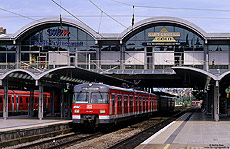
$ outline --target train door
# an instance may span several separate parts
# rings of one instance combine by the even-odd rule
[[[44,94],[43,97],[43,104],[44,112],[48,111],[47,110],[47,106],[48,108],[47,103],[47,95]]]
[[[110,95],[110,96],[109,100],[110,98],[109,103],[109,108],[110,106],[109,110],[109,112],[110,110],[109,115],[114,115],[113,111],[115,110],[113,110],[114,104],[114,95]]]
[[[18,95],[16,95],[16,112],[18,112],[19,108],[19,102]]]
[[[26,104],[23,105],[23,98],[22,100],[23,96],[19,96],[19,111],[23,110],[24,107],[25,109]]]
[[[137,112],[141,113],[142,111],[142,97],[139,97],[139,106],[138,104],[139,108],[139,111]]]
[[[140,97],[136,96],[136,104],[135,108],[136,106],[136,110],[135,110],[138,115],[139,111],[139,98]]]
[[[12,100],[11,101],[12,105],[11,103],[12,107],[11,110],[12,108],[12,112],[16,111],[15,110],[15,106],[16,108],[15,103],[15,95],[12,95]],[[8,97],[8,104],[10,104],[10,99]]]
[[[0,111],[3,111],[3,97],[4,96],[0,95]]]
[[[124,103],[124,114],[126,115],[128,112],[128,96],[126,94],[124,97],[123,95]]]
[[[117,117],[117,103],[118,105],[117,101],[118,102],[117,98],[119,97],[115,95],[114,96],[114,104],[115,102],[114,107],[114,111],[116,119]]]
[[[121,102],[122,114],[124,117],[124,96],[121,96]]]

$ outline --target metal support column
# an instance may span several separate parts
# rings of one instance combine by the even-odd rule
[[[68,117],[67,115],[68,119],[71,119],[71,115],[72,103],[72,97],[73,97],[71,93],[68,93]]]
[[[219,81],[216,81],[216,84],[214,86],[214,119],[215,121],[219,121]]]
[[[43,118],[43,87],[40,83],[39,88],[39,107],[38,116],[39,120],[42,120]]]
[[[61,118],[64,118],[64,109],[65,111],[64,104],[64,94],[63,90],[61,90],[60,95],[60,106],[61,104],[60,108]]]
[[[208,51],[207,40],[205,40],[204,49],[204,60],[203,69],[206,71],[208,71],[209,67],[208,69],[209,66],[209,64]]]
[[[30,89],[30,93],[29,104],[28,115],[30,118],[33,117],[34,113],[33,114],[34,102],[34,89],[32,88]]]
[[[125,68],[125,49],[122,45],[121,43],[120,47],[121,51],[120,52],[120,69],[124,70]]]
[[[214,99],[213,101],[214,97],[214,89],[213,84],[210,84],[208,92],[208,96],[207,94],[208,98],[208,100],[207,105],[208,103],[207,108],[207,115],[212,115],[213,117],[213,103]]]
[[[16,69],[19,69],[20,67],[20,47],[22,46],[18,45],[16,47]],[[20,44],[21,44],[21,43],[20,42]]]
[[[3,118],[6,119],[8,118],[8,81],[5,82],[7,83],[3,86],[4,88],[4,94],[3,109]]]

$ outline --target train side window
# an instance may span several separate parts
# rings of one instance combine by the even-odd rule
[[[26,99],[26,103],[29,103],[29,100],[27,96]]]
[[[133,96],[130,96],[130,98],[129,105],[132,106],[133,106]]]
[[[127,107],[128,105],[128,97],[126,96],[124,96],[124,107]]]
[[[1,95],[0,98],[0,103],[3,103],[3,99]]]
[[[9,96],[8,99],[8,103],[11,103],[10,98]],[[14,103],[13,100],[15,98],[12,98],[12,103]]]
[[[38,98],[35,98],[35,103],[38,103]]]
[[[115,97],[116,96],[112,95],[112,104],[113,108],[115,104]]]
[[[121,102],[121,98],[123,97],[119,96],[118,97],[118,107],[120,107],[122,103]]]
[[[21,96],[20,99],[20,103],[23,103],[22,98]]]
[[[50,98],[48,98],[48,103],[50,103]]]

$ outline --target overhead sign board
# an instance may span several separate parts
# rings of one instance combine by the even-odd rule
[[[168,43],[166,42],[173,43],[177,41],[173,38],[175,37],[179,37],[181,36],[180,32],[168,32],[166,28],[164,26],[160,32],[148,32],[148,37],[153,37],[155,38],[151,41],[154,43],[163,43],[161,42],[166,43],[164,42]]]

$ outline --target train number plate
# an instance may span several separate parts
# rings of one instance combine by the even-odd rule
[[[92,109],[92,105],[87,105],[87,109]]]

